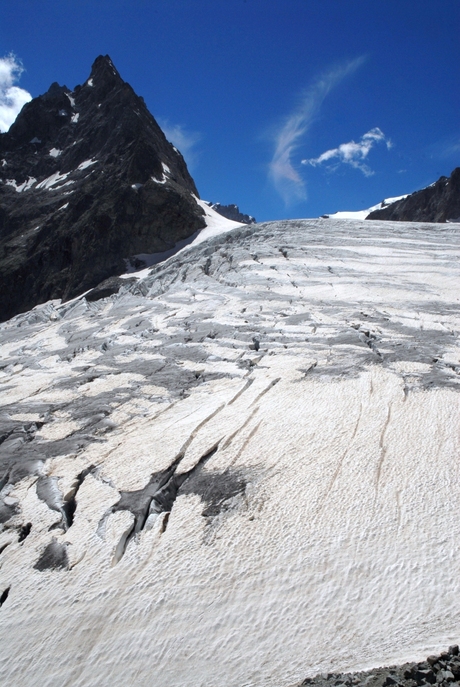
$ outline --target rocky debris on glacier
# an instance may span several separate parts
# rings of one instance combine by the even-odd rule
[[[252,224],[256,223],[256,219],[249,215],[240,212],[239,208],[236,204],[222,205],[219,203],[214,203],[210,202],[209,205],[217,212],[228,219],[241,223],[248,224]]]
[[[95,60],[88,81],[72,90],[54,83],[47,92],[26,104],[7,133],[0,134],[0,320],[5,320],[40,303],[56,298],[69,299],[95,286],[109,277],[124,273],[132,255],[164,252],[205,226],[203,210],[197,202],[198,192],[181,155],[167,140],[143,101],[120,76],[108,56],[100,56]]]
[[[427,222],[460,222],[460,167],[456,167],[448,178],[443,175],[438,181],[423,189],[415,192],[385,207],[372,210],[365,219],[371,220],[381,220]]]
[[[458,297],[458,225],[330,220],[292,220],[237,228],[186,249],[102,297],[47,302],[0,325],[0,603],[1,681],[14,687],[127,685],[167,687],[242,687],[287,687],[312,674],[340,676],[365,667],[419,659],[457,639],[460,608],[458,579],[460,522],[459,464],[460,308]]]
[[[451,645],[447,651],[443,651],[438,655],[429,655],[426,661],[417,663],[413,662],[400,665],[352,673],[330,673],[312,678],[306,678],[299,687],[305,687],[309,686],[316,687],[349,687],[361,685],[369,687],[422,687],[433,684],[448,687],[460,684],[460,658],[458,645]]]

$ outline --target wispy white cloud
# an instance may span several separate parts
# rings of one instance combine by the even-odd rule
[[[166,137],[180,152],[186,161],[189,168],[196,166],[198,158],[198,153],[196,149],[196,145],[203,138],[199,132],[188,131],[181,125],[175,124],[171,124],[168,120],[160,119],[159,122],[162,129]]]
[[[326,162],[334,161],[335,165],[331,168],[335,169],[340,163],[347,164],[362,171],[365,176],[370,176],[374,174],[371,168],[365,162],[370,151],[376,143],[384,142],[389,149],[392,145],[390,140],[386,138],[380,128],[375,127],[363,135],[358,142],[352,141],[340,145],[336,148],[332,149],[326,151],[316,158],[302,160],[302,164],[316,166]]]
[[[432,147],[435,148],[439,156],[443,158],[447,158],[453,156],[458,156],[460,149],[460,136],[452,137],[451,139],[443,141],[442,143]]]
[[[25,103],[30,101],[32,97],[27,91],[14,85],[19,79],[24,70],[20,61],[14,54],[10,54],[0,59],[0,132],[7,132]]]
[[[356,71],[365,62],[365,57],[360,57],[330,70],[318,78],[304,94],[299,105],[286,119],[275,135],[275,150],[269,166],[269,176],[277,191],[283,198],[286,204],[297,201],[306,199],[306,190],[305,183],[294,166],[292,156],[301,143],[303,138],[308,131],[324,100],[328,93],[346,77]]]

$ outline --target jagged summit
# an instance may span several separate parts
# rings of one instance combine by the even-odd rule
[[[116,80],[123,81],[118,71],[115,67],[109,55],[99,55],[95,60],[92,66],[89,79],[100,79],[103,81],[114,81]]]
[[[121,77],[108,55],[95,59],[89,78],[72,91],[54,82],[46,93],[27,103],[8,132],[0,135],[0,319],[6,319],[51,298],[70,298],[125,270],[125,262],[132,254],[161,252],[205,226],[202,208],[195,202],[198,192],[181,155],[168,141],[143,101]]]

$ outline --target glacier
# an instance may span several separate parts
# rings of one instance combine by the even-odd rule
[[[0,678],[12,687],[112,686],[201,687],[288,687],[320,672],[355,670],[424,657],[458,639],[460,574],[459,403],[460,377],[459,225],[330,219],[279,221],[233,228],[194,245],[128,280],[116,295],[89,303],[83,296],[68,302],[50,301],[0,324],[1,400],[0,493]]]

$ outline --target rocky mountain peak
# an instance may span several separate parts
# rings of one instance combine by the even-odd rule
[[[25,105],[8,132],[0,135],[0,319],[4,319],[52,298],[72,298],[110,277],[124,272],[126,263],[133,254],[163,252],[204,226],[203,211],[194,198],[198,192],[181,155],[167,140],[145,103],[121,77],[107,54],[95,60],[89,78],[71,91],[55,82],[44,95],[35,98]]]
[[[370,213],[365,219],[377,220],[435,222],[442,222],[457,221],[460,217],[460,166],[452,171],[450,177],[441,176],[436,182],[425,188],[415,192],[388,206]]]
[[[210,205],[216,212],[230,220],[239,222],[247,224],[255,224],[256,222],[255,217],[242,213],[239,208],[236,204],[222,205],[219,203],[210,203]]]
[[[92,88],[98,96],[105,95],[112,90],[122,87],[126,85],[113,63],[108,55],[103,56],[101,55],[97,57],[92,66],[90,75],[82,87],[84,89]]]
[[[115,67],[109,55],[99,55],[95,60],[91,68],[90,79],[113,80],[123,81],[119,73]]]
[[[46,93],[42,96],[45,99],[53,98],[70,92],[68,88],[64,85],[65,86],[60,86],[58,82],[53,82]]]

